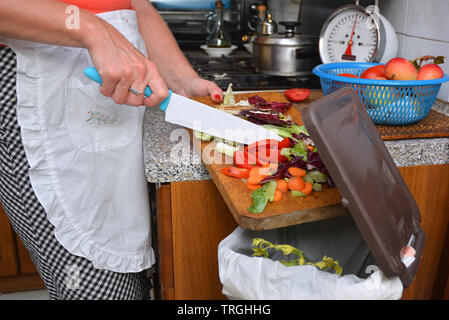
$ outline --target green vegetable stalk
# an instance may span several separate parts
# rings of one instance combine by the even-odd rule
[[[292,135],[288,129],[286,128],[274,125],[266,124],[268,125],[263,125],[264,128],[268,130],[273,132],[279,136],[283,138],[292,138]]]
[[[280,262],[287,266],[304,265],[311,265],[317,267],[321,270],[328,271],[332,268],[335,272],[335,274],[342,275],[342,268],[337,261],[332,258],[325,256],[320,261],[313,263],[305,256],[304,252],[292,246],[288,245],[276,245],[268,241],[261,238],[255,238],[252,240],[253,252],[254,250],[253,256],[261,256],[265,258],[269,258],[269,249],[277,251],[281,251],[285,256],[292,255],[298,257],[289,261],[284,260],[280,260]]]
[[[236,150],[237,151],[239,148],[239,146],[232,146],[220,141],[220,142],[217,143],[214,149],[218,152],[222,153],[230,157],[233,157]]]
[[[195,136],[196,138],[201,140],[204,141],[210,141],[214,139],[215,138],[211,135],[198,131],[194,131]]]

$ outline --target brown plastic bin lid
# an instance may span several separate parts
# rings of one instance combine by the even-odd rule
[[[411,284],[418,268],[426,236],[420,227],[421,215],[414,199],[378,133],[377,129],[362,104],[361,100],[352,88],[346,87],[313,102],[301,109],[302,119],[343,199],[342,204],[348,208],[380,268],[387,277],[399,276],[405,288]],[[415,260],[408,268],[402,263],[400,253],[401,248],[411,244],[416,252]]]

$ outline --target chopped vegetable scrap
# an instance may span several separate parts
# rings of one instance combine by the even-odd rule
[[[235,105],[235,99],[232,90],[232,83],[230,83],[224,95],[223,101],[221,105],[222,106],[226,106]]]
[[[225,175],[235,178],[244,179],[247,188],[252,191],[251,197],[253,202],[248,211],[252,213],[262,213],[269,202],[280,201],[288,191],[292,197],[306,197],[314,191],[319,192],[323,190],[323,183],[331,187],[336,187],[305,127],[294,123],[289,116],[283,114],[291,107],[291,103],[269,102],[259,96],[255,95],[248,98],[246,102],[255,107],[248,110],[242,110],[239,115],[247,120],[258,124],[284,138],[282,141],[270,139],[263,140],[244,146],[199,132],[195,132],[196,137],[204,141],[210,141],[214,139],[218,141],[214,149],[215,150],[233,158],[234,166],[224,168],[220,171]],[[232,84],[230,84],[225,94],[223,104],[231,104],[236,105],[232,91]]]
[[[286,266],[296,266],[311,265],[317,267],[321,270],[325,271],[329,271],[333,270],[337,275],[341,275],[343,270],[336,260],[330,257],[324,256],[321,261],[316,262],[312,262],[306,257],[304,252],[290,245],[282,244],[283,245],[274,244],[268,241],[261,238],[255,238],[252,240],[253,252],[254,250],[253,256],[268,258],[276,251],[280,251],[286,258],[279,261]]]
[[[262,186],[262,187],[252,192],[251,197],[253,200],[253,204],[248,208],[249,212],[254,213],[262,213],[264,210],[266,206],[269,201],[274,201],[274,199],[276,188],[276,181],[270,181]]]
[[[245,178],[245,179],[249,177],[249,171],[250,170],[241,168],[233,167],[222,168],[221,172],[226,175],[229,176],[237,178]]]
[[[288,125],[292,123],[292,121],[287,119],[283,114],[275,110],[267,109],[269,110],[243,110],[240,112],[240,116],[251,122],[262,125],[264,124],[283,125]]]

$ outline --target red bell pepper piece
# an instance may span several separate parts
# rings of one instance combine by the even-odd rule
[[[245,178],[245,179],[249,177],[249,170],[244,168],[232,167],[225,167],[227,168],[222,168],[221,171],[224,174],[231,177],[240,178]]]

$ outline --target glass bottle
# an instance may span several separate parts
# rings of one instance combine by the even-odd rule
[[[231,47],[231,38],[225,28],[223,21],[223,5],[222,1],[215,1],[216,13],[216,19],[215,24],[208,38],[207,43],[208,47]]]

